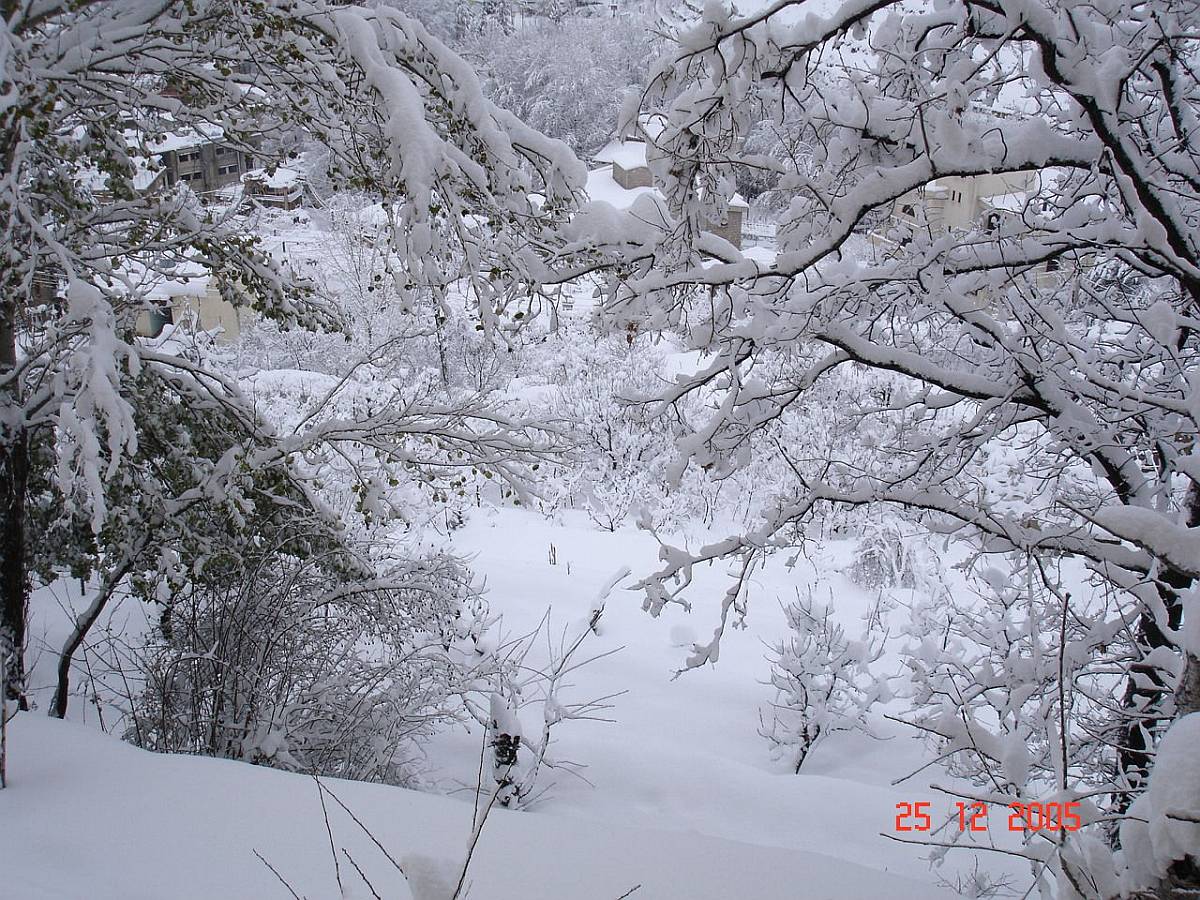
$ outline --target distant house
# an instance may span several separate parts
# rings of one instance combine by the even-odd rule
[[[647,193],[658,194],[647,159],[647,144],[653,142],[662,130],[661,116],[643,116],[639,120],[633,134],[625,140],[612,141],[591,158],[595,167],[588,173],[587,192],[591,199],[607,202],[619,209],[628,209],[638,197]],[[706,223],[704,230],[722,238],[737,248],[741,249],[743,224],[750,207],[740,195],[734,194],[729,203],[726,216],[723,221]]]
[[[305,184],[303,174],[297,170],[280,166],[269,172],[265,169],[254,169],[240,176],[246,188],[246,195],[262,205],[290,210],[301,206],[304,198]]]
[[[167,173],[162,167],[143,157],[132,158],[133,170],[129,185],[136,194],[145,196],[157,192],[166,183]],[[94,167],[81,165],[77,170],[77,183],[88,188],[97,201],[108,202],[115,199],[110,184],[110,176]]]
[[[876,249],[885,255],[907,242],[907,236],[919,229],[927,229],[938,234],[981,227],[985,232],[1004,232],[1007,222],[1038,211],[1039,198],[1054,184],[1055,173],[1051,170],[939,178],[897,199],[882,222],[870,231],[869,238]],[[1090,257],[1072,256],[1070,260],[1054,258],[1031,267],[1029,271],[1041,287],[1050,287],[1060,282],[1065,273],[1064,266],[1089,268],[1096,261]],[[981,303],[989,303],[982,296]]]
[[[902,196],[894,203],[891,214],[892,223],[905,223],[915,226],[919,221],[925,226],[940,230],[965,229],[981,224],[994,229],[1007,215],[1019,215],[1038,188],[1038,172],[1029,171],[1014,173],[940,178]]]
[[[199,331],[217,331],[217,342],[230,343],[239,338],[241,327],[241,312],[222,297],[210,274],[199,265],[176,273],[176,277],[160,281],[148,291],[147,298],[153,307],[138,314],[135,331],[143,337],[158,337],[167,326],[189,326]]]

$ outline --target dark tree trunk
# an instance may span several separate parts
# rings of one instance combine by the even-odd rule
[[[68,638],[61,652],[57,669],[58,678],[54,700],[49,713],[51,717],[64,718],[68,707],[70,684],[70,674],[75,652],[79,649],[91,627],[99,617],[112,592],[104,589],[97,597],[85,612],[80,615],[71,634]]]
[[[12,381],[0,389],[0,655],[9,658],[3,688],[7,700],[16,702],[19,709],[28,709],[25,693],[24,662],[27,605],[29,589],[26,562],[25,512],[29,462],[27,431],[24,424],[18,384]],[[0,323],[0,380],[10,376],[16,364],[16,324],[11,306]]]
[[[1183,657],[1183,672],[1173,692],[1158,666],[1141,662],[1132,665],[1122,703],[1131,720],[1122,728],[1118,763],[1120,771],[1135,791],[1144,786],[1152,766],[1154,733],[1171,718],[1200,710],[1200,661],[1188,654]],[[1172,630],[1180,629],[1184,608],[1179,594],[1191,587],[1192,578],[1173,569],[1164,569],[1160,574],[1160,592],[1166,612],[1166,626]],[[1138,650],[1144,657],[1158,648],[1176,648],[1151,610],[1146,610],[1140,616],[1137,633]],[[1184,521],[1188,527],[1200,526],[1200,489],[1192,483],[1185,500]],[[1118,806],[1123,812],[1133,800],[1132,795],[1127,794],[1118,799]],[[1166,705],[1172,698],[1175,702],[1174,712],[1167,712]]]

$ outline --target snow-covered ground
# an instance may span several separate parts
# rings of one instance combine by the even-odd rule
[[[890,840],[898,801],[931,800],[935,811],[952,804],[928,789],[928,777],[890,785],[922,764],[921,744],[912,734],[880,720],[885,740],[843,733],[820,745],[798,776],[773,760],[758,732],[757,709],[771,697],[764,644],[784,633],[780,601],[817,579],[844,622],[856,623],[871,598],[836,571],[844,548],[835,543],[786,571],[779,559],[758,577],[747,629],[728,633],[719,665],[673,677],[693,640],[708,638],[725,575],[718,569],[698,571],[693,614],[667,609],[658,620],[643,613],[630,576],[611,595],[589,655],[621,649],[575,672],[564,702],[616,693],[609,722],[564,722],[553,755],[584,765],[580,779],[561,769],[547,774],[545,795],[527,812],[492,811],[470,870],[474,898],[615,898],[639,883],[645,898],[933,898],[952,895],[936,883],[974,860],[953,857],[943,871],[932,870],[918,849]],[[256,849],[306,898],[338,896],[316,785],[310,779],[235,762],[147,754],[83,724],[50,722],[37,712],[17,717],[10,731],[11,789],[0,796],[0,869],[17,877],[14,898],[287,897],[286,889],[254,854]],[[624,565],[644,574],[654,569],[657,545],[644,531],[599,531],[577,512],[550,519],[528,510],[484,508],[453,537],[487,584],[490,603],[510,635],[530,631],[549,609],[549,633],[577,632],[601,587]],[[417,899],[449,896],[468,842],[481,734],[444,732],[428,748],[430,793],[338,781],[332,788],[411,874]],[[330,814],[336,844],[346,847],[383,897],[407,897],[403,881],[345,813],[333,807]],[[55,605],[42,593],[42,641],[56,644]],[[371,896],[342,856],[342,880],[353,896]],[[113,614],[125,629],[141,612],[127,606]],[[94,725],[95,716],[77,701],[75,712]],[[443,887],[421,887],[426,869]]]
[[[288,897],[287,890],[254,854],[259,852],[301,896],[333,898],[340,893],[316,786],[310,778],[223,760],[153,755],[120,743],[86,727],[30,715],[15,721],[10,737],[14,766],[12,783],[0,806],[0,871],[4,871],[6,898],[73,900],[139,900]],[[649,898],[936,898],[950,895],[889,872],[815,854],[664,830],[564,820],[556,815],[499,811],[492,812],[469,869],[472,897],[487,900],[546,898],[612,900],[640,884],[637,896]],[[336,846],[347,850],[380,894],[392,900],[445,898],[457,877],[471,829],[471,805],[443,797],[358,783],[334,782],[330,787],[410,875],[412,890],[347,814],[328,798],[330,824]],[[371,896],[344,856],[339,859],[345,897]]]

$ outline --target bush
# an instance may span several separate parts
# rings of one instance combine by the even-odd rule
[[[860,534],[848,575],[857,584],[867,589],[905,588],[933,596],[941,596],[946,591],[941,579],[941,565],[938,555],[931,545],[928,532],[919,524],[895,515],[885,515],[868,518],[860,522]]]
[[[883,638],[868,631],[859,641],[848,640],[842,626],[831,620],[829,607],[814,602],[811,593],[784,607],[791,635],[774,646],[770,683],[777,689],[770,724],[762,716],[760,733],[770,741],[776,758],[786,758],[797,773],[814,748],[831,734],[839,731],[858,730],[870,733],[866,717],[876,702],[888,699],[887,679],[872,673],[870,667],[882,654]]]
[[[482,616],[482,604],[469,587],[465,571],[447,557],[419,561],[378,588],[334,583],[319,563],[271,552],[249,562],[241,577],[190,585],[170,600],[143,659],[144,688],[135,699],[128,739],[148,749],[238,759],[311,774],[397,784],[412,780],[424,737],[464,711],[460,699],[475,677],[486,674],[487,656],[471,652]]]

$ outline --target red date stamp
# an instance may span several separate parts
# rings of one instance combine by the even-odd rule
[[[1078,830],[1083,825],[1079,801],[1066,802],[1016,802],[1008,805],[1007,827],[1009,831],[1044,831],[1053,832]],[[915,802],[903,802],[896,804],[895,832],[922,832],[932,830],[933,818],[930,812],[931,803],[927,801]],[[956,802],[957,825],[960,831],[984,832],[988,830],[988,804],[979,801],[967,803]]]

